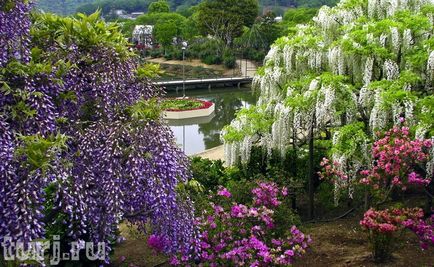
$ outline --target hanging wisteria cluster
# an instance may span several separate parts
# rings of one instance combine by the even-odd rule
[[[12,58],[19,59],[23,61],[27,61],[29,56],[28,43],[29,45],[29,31],[30,21],[28,14],[31,5],[22,3],[22,1],[16,1],[15,5],[10,1],[2,1],[0,5],[0,67],[2,67]]]
[[[224,130],[222,138],[225,142],[226,162],[231,165],[240,162],[239,154],[226,151],[234,151],[233,147],[251,147],[253,144],[245,144],[245,139],[254,142],[265,139],[269,141],[259,143],[269,150],[277,149],[283,157],[293,141],[297,145],[305,142],[311,127],[316,132],[329,131],[336,136],[335,141],[345,139],[339,138],[342,126],[362,122],[362,131],[366,133],[365,141],[353,140],[365,147],[351,152],[332,149],[332,158],[342,163],[345,172],[355,172],[360,165],[369,165],[368,147],[375,135],[376,131],[388,129],[393,125],[399,124],[399,118],[404,117],[408,125],[416,128],[419,136],[425,138],[434,125],[426,118],[423,122],[419,114],[433,110],[432,106],[422,104],[429,102],[422,100],[430,95],[433,89],[434,57],[433,3],[428,0],[373,0],[359,1],[343,0],[335,8],[323,7],[310,24],[297,26],[295,35],[288,37],[284,37],[276,41],[266,58],[264,66],[254,79],[254,87],[260,91],[260,97],[256,107],[250,109],[270,119],[269,128],[251,129],[257,122],[244,119],[246,113],[242,112],[234,122]],[[354,166],[345,162],[357,162]],[[351,127],[359,131],[361,127]],[[250,134],[256,138],[246,138]],[[352,134],[347,134],[348,138],[352,138]],[[335,142],[334,147],[340,145]]]
[[[98,14],[77,18],[62,18],[47,14],[35,15],[31,43],[30,38],[29,4],[16,0],[13,6],[0,9],[1,34],[0,55],[0,84],[4,89],[0,93],[0,244],[6,236],[13,240],[26,242],[47,237],[46,234],[65,234],[67,241],[79,241],[104,242],[108,245],[115,239],[118,225],[122,220],[127,220],[145,231],[151,225],[152,231],[168,240],[164,248],[166,252],[190,252],[196,237],[193,221],[193,211],[189,199],[180,199],[177,193],[178,184],[187,181],[190,176],[188,159],[176,145],[169,128],[161,122],[157,99],[162,95],[160,89],[145,79],[136,77],[137,62],[128,50],[124,39],[115,26],[106,24],[100,20]],[[59,225],[65,229],[65,233],[52,232]],[[54,191],[53,195],[47,195],[47,187]]]

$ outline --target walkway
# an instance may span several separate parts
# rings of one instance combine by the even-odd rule
[[[197,156],[199,157],[208,159],[213,160],[224,160],[224,146],[223,145],[210,149],[204,151],[196,154],[192,156]]]
[[[252,78],[250,77],[231,77],[227,78],[223,77],[225,78],[217,78],[195,79],[180,80],[168,81],[160,81],[155,84],[167,87],[182,87],[185,82],[185,86],[197,86],[206,87],[204,86],[210,87],[211,85],[220,84],[224,85],[228,84],[231,86],[238,86],[242,84],[247,84],[252,82]]]
[[[256,64],[253,61],[244,59],[237,59],[237,66],[240,70],[243,77],[252,77],[256,74],[257,68]]]

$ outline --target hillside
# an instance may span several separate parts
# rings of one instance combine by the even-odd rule
[[[43,10],[46,12],[52,12],[63,15],[72,14],[76,12],[77,7],[81,6],[82,5],[95,2],[95,0],[36,0],[36,8],[39,9]]]
[[[36,0],[36,7],[47,12],[53,12],[59,14],[66,15],[75,13],[77,10],[86,12],[93,11],[98,8],[102,9],[103,13],[107,13],[112,9],[123,9],[129,12],[135,12],[139,11],[146,12],[149,3],[156,1],[154,0]],[[323,5],[334,5],[338,0],[259,0],[261,6],[301,7],[319,7]],[[172,10],[185,9],[197,4],[203,0],[169,0]]]

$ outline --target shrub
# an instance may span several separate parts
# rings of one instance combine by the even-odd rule
[[[423,217],[423,210],[416,208],[414,209],[390,209],[380,210],[370,209],[365,213],[362,221],[360,221],[360,225],[369,232],[369,239],[374,260],[378,262],[383,262],[391,258],[396,238],[395,233],[404,229],[406,225],[410,225],[410,222],[419,222]]]
[[[201,58],[202,62],[208,65],[220,64],[222,60],[221,59],[219,56],[213,55],[207,55]]]
[[[226,49],[223,55],[223,63],[226,68],[231,68],[229,69],[235,68],[236,64],[236,58],[232,52],[230,50]]]
[[[228,180],[228,176],[225,172],[225,169],[221,160],[213,160],[205,159],[198,157],[193,157],[191,160],[191,169],[193,174],[193,178],[197,181],[204,187],[205,191],[211,191],[216,192],[219,185],[225,185]]]
[[[208,209],[204,211],[202,215],[197,222],[202,231],[201,239],[198,245],[199,249],[196,255],[187,255],[171,258],[171,265],[185,265],[193,261],[212,266],[287,266],[293,263],[296,258],[302,257],[311,241],[310,237],[305,235],[294,225],[287,228],[282,236],[275,231],[276,227],[275,214],[277,208],[281,206],[287,194],[286,188],[278,187],[275,183],[261,182],[251,192],[253,197],[248,204],[235,203],[232,194],[229,190],[223,187],[219,188],[217,194],[211,197],[211,202]]]
[[[159,49],[153,49],[148,51],[150,52],[148,52],[150,57],[155,58],[162,57],[164,55],[164,51],[163,50],[158,48]]]

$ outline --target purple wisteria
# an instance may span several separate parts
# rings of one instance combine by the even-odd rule
[[[29,38],[30,20],[28,15],[31,5],[23,3],[24,2],[19,0],[17,1],[1,1],[0,6],[0,67],[4,67],[11,59],[17,59],[26,62],[29,60],[29,51],[28,47],[29,43]]]
[[[0,86],[6,89],[0,92],[0,242],[7,236],[17,240],[27,242],[41,238],[49,238],[48,234],[61,234],[68,241],[109,242],[115,239],[118,224],[125,219],[144,230],[150,225],[154,234],[165,238],[163,251],[189,253],[196,238],[191,202],[187,199],[181,199],[177,192],[178,183],[186,182],[190,177],[188,158],[176,147],[171,131],[160,120],[158,99],[161,95],[161,89],[147,81],[136,77],[137,62],[128,50],[124,39],[115,26],[107,25],[94,16],[75,18],[62,18],[48,14],[36,15],[30,44],[29,5],[17,0],[12,6],[0,7],[0,67],[4,70],[0,76]],[[53,194],[47,195],[45,190],[52,187]],[[55,232],[63,227],[64,233]]]

